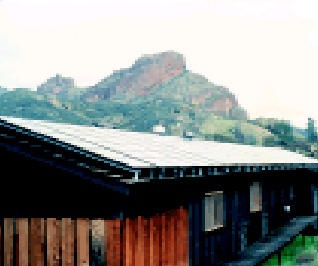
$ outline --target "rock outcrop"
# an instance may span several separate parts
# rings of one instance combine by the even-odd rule
[[[39,86],[38,85],[37,91],[41,93],[57,95],[57,94],[61,95],[65,94],[65,96],[68,92],[68,90],[73,89],[75,86],[74,80],[75,79],[62,77],[60,74],[56,74],[56,76],[50,78],[45,82]]]
[[[127,93],[132,93],[138,95],[146,95],[150,93],[152,89],[169,80],[181,74],[186,69],[184,57],[181,54],[171,51],[161,53],[152,55],[141,56],[130,68],[116,71],[109,77],[104,79],[91,88],[89,88],[87,93],[83,97],[84,100],[93,102],[98,100],[111,98],[113,95]]]

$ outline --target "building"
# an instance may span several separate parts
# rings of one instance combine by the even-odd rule
[[[229,262],[238,258],[250,244],[274,234],[293,218],[310,217],[303,228],[317,230],[317,178],[318,160],[273,147],[260,147],[195,140],[190,141],[177,137],[125,131],[113,129],[65,124],[9,117],[0,117],[0,139],[2,204],[1,211],[1,260],[4,265],[126,265],[132,266],[153,265],[215,265]],[[291,233],[290,239],[297,234]]]

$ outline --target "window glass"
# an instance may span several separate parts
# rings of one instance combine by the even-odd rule
[[[209,193],[206,194],[204,199],[205,217],[205,231],[208,231],[213,230],[224,225],[224,203],[223,192],[221,191],[217,191]]]
[[[250,212],[254,212],[261,211],[262,209],[262,197],[261,184],[258,182],[253,182],[250,187]]]

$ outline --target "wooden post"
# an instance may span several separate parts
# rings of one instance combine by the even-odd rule
[[[146,266],[150,266],[150,226],[150,219],[148,218],[144,218],[143,222],[144,230],[144,265]]]
[[[162,243],[161,232],[162,230],[161,217],[158,215],[153,218],[154,230],[153,238],[154,246],[154,256],[153,261],[155,266],[162,266],[162,256],[161,252],[162,248]]]
[[[177,239],[177,235],[178,227],[177,229],[178,215],[178,209],[177,209],[173,211],[172,220],[172,251],[171,249],[172,255],[172,260],[173,258],[172,265],[174,266],[178,266],[177,257],[177,243],[178,245]]]
[[[28,219],[26,218],[17,218],[16,221],[16,228],[18,236],[18,240],[17,261],[19,266],[28,266],[28,256],[29,258],[28,251],[29,247],[28,238]]]
[[[125,248],[124,255],[125,253],[124,260],[124,266],[133,266],[133,258],[132,233],[133,230],[131,220],[130,218],[126,218],[124,221],[124,236]]]
[[[182,216],[183,218],[182,211],[183,213],[182,205],[177,211],[177,223],[176,227],[177,231],[176,240],[177,245],[176,256],[177,264],[180,265],[183,263],[183,241],[182,236],[183,238],[183,223]]]
[[[154,232],[154,217],[150,217],[149,220],[149,252],[150,260],[149,264],[150,266],[154,266],[155,264],[155,249]]]
[[[62,218],[61,222],[62,224],[61,228],[62,232],[61,236],[62,248],[62,266],[70,266],[74,265],[74,224],[71,218]]]
[[[78,266],[89,266],[89,220],[84,218],[80,218],[78,219],[77,220],[77,262]]]
[[[13,218],[4,218],[4,223],[3,228],[4,226],[3,245],[3,253],[4,257],[3,262],[4,262],[4,266],[13,266],[13,255],[14,257],[13,250],[13,237],[14,233],[13,228]]]
[[[31,265],[38,266],[43,266],[44,264],[44,219],[42,218],[31,218],[30,221],[30,237],[31,241],[30,246],[31,253],[30,254]]]
[[[190,250],[189,245],[190,247],[189,234],[190,230],[189,229],[189,210],[187,209],[183,209],[183,241],[184,249],[183,247],[184,253],[184,261],[185,265],[189,265],[190,264],[189,259],[190,261],[189,254]]]
[[[171,233],[171,211],[167,211],[169,212],[165,212],[165,251],[166,265],[169,266],[170,266],[173,260],[172,253],[171,254],[172,250]]]
[[[138,216],[137,221],[137,248],[135,260],[135,266],[144,265],[144,236],[143,219],[145,219],[141,216]]]
[[[60,221],[55,218],[47,218],[47,228],[46,226],[47,233],[46,231],[47,239],[47,262],[48,266],[59,266],[61,261],[60,254]]]
[[[173,255],[174,249],[174,245],[173,247],[174,242],[173,233],[174,235],[173,220],[173,214],[171,211],[168,213],[167,228],[167,262],[169,266],[173,265],[174,257],[173,259],[174,253]]]
[[[119,219],[116,219],[112,220],[108,220],[107,223],[107,265],[110,266],[120,266],[122,260],[121,247],[121,233],[120,235],[121,220]]]
[[[161,251],[162,265],[165,266],[167,265],[167,261],[166,256],[167,256],[166,251],[166,220],[165,213],[162,213],[161,216],[162,229],[161,230]]]
[[[121,252],[121,226],[122,224],[120,219],[118,217],[114,222],[114,266],[120,266],[122,263],[123,258]]]

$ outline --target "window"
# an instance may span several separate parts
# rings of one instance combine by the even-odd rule
[[[210,231],[218,228],[224,226],[224,203],[223,192],[221,191],[216,191],[209,193],[205,194],[204,202],[204,206],[205,210],[204,209],[205,217],[205,231]]]
[[[250,212],[254,212],[261,211],[262,209],[262,193],[261,184],[258,182],[253,182],[250,187]]]

